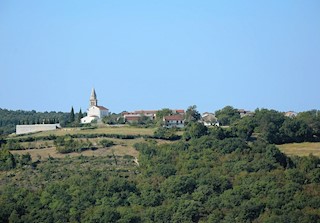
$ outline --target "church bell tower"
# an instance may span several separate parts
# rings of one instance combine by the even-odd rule
[[[96,103],[98,102],[95,90],[93,87],[90,98],[90,107],[95,106],[99,105]]]

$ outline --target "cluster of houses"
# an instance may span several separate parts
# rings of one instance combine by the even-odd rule
[[[110,114],[109,110],[103,106],[98,105],[97,95],[96,94],[95,89],[92,89],[92,92],[91,92],[89,109],[87,111],[87,115],[80,120],[82,124],[90,123],[95,120],[99,121],[104,117]],[[184,127],[185,119],[184,120],[185,114],[185,110],[181,109],[172,109],[171,115],[163,117],[163,126],[169,128],[176,127],[180,128]],[[142,118],[146,118],[151,120],[155,120],[158,110],[137,110],[139,111],[128,112],[124,112],[121,114],[126,123],[138,122]],[[203,113],[202,120],[205,125],[219,125],[219,124],[214,114],[210,113]]]
[[[103,117],[110,115],[109,109],[105,107],[98,104],[97,96],[94,87],[91,92],[90,99],[89,107],[87,111],[87,115],[81,119],[81,124],[91,123],[94,121],[101,121]],[[171,128],[175,127],[179,128],[183,128],[185,124],[185,111],[182,109],[171,109],[171,115],[165,116],[163,118],[163,126],[167,128]],[[123,112],[121,115],[127,124],[128,123],[138,122],[142,118],[151,120],[155,120],[157,115],[158,110],[138,110],[140,111],[127,112]],[[16,132],[18,134],[23,134],[38,131],[45,131],[60,128],[60,126],[56,124],[51,125],[39,125],[41,126],[33,125],[17,125]],[[206,126],[220,126],[219,122],[214,113],[206,112],[202,114],[200,121]],[[241,118],[247,116],[251,116],[255,113],[242,109],[238,110]],[[294,112],[290,111],[285,113],[285,116],[293,118],[298,114]]]
[[[123,111],[122,116],[127,123],[137,122],[143,117],[145,117],[151,120],[155,120],[158,110],[139,110],[141,111],[128,112],[124,112]],[[171,115],[163,117],[164,126],[169,127],[184,127],[184,119],[185,111],[182,109],[175,109],[171,110]]]
[[[81,121],[82,124],[90,123],[95,120],[99,121],[104,117],[110,114],[109,110],[103,106],[99,106],[95,89],[92,89],[90,100],[90,104],[89,108],[87,112],[87,116],[82,118]],[[175,127],[180,128],[184,127],[185,121],[185,110],[181,109],[171,109],[171,115],[165,116],[163,118],[163,126],[169,128]],[[143,118],[151,120],[155,120],[157,115],[158,110],[140,110],[131,112],[126,112],[120,113],[126,123],[130,123],[137,122]],[[219,126],[219,122],[214,113],[206,112],[202,114],[200,121],[206,126]],[[241,117],[249,116],[253,115],[253,112],[247,111],[243,109],[238,109],[239,113]]]

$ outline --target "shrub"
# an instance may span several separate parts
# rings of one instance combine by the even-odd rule
[[[10,150],[4,149],[0,149],[0,170],[9,170],[15,168],[16,164],[16,162],[13,155],[8,151]]]
[[[106,147],[110,147],[114,145],[114,142],[110,140],[106,139],[104,139],[99,142],[101,146]]]

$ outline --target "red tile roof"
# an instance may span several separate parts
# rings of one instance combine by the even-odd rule
[[[127,116],[124,118],[128,121],[138,121],[139,120],[141,116]]]
[[[166,121],[180,121],[184,120],[184,119],[182,115],[173,115],[169,116],[165,116],[164,119]]]
[[[156,114],[157,112],[157,110],[139,110],[141,111],[136,111],[133,113],[140,114]]]
[[[177,114],[178,113],[184,113],[186,112],[182,109],[177,109],[179,110],[175,110]]]

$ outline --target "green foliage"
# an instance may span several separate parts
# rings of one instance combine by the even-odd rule
[[[215,126],[213,127],[208,129],[209,133],[209,135],[214,137],[214,138],[222,140],[222,139],[226,138],[227,134],[225,130],[220,127]]]
[[[73,123],[75,120],[75,115],[73,107],[72,107],[70,112],[69,121],[71,123]]]
[[[111,125],[118,124],[124,124],[125,122],[125,121],[121,114],[110,114],[110,115],[103,117],[102,122],[103,120],[103,123]]]
[[[162,117],[168,116],[173,114],[172,110],[167,108],[163,108],[165,109],[162,109],[158,111],[157,111],[156,115],[156,119],[158,120],[162,120],[164,118]]]
[[[64,153],[79,152],[90,149],[96,149],[96,147],[87,139],[86,141],[80,140],[76,140],[74,139],[69,135],[66,136],[58,137],[54,140],[54,145],[56,146],[56,150],[60,153]]]
[[[173,111],[171,109],[165,108],[164,109],[158,110],[156,114],[156,124],[158,127],[162,127],[164,123],[163,121],[163,117],[168,116],[173,114]]]
[[[186,111],[185,118],[186,123],[192,122],[196,122],[196,121],[200,120],[201,116],[199,112],[197,110],[197,106],[195,105],[191,106],[190,105]]]
[[[208,128],[201,123],[197,122],[190,122],[187,126],[185,130],[184,135],[183,135],[186,140],[189,140],[193,138],[200,138],[200,137],[208,134]]]
[[[16,164],[16,162],[13,155],[8,151],[10,150],[4,149],[0,149],[0,170],[9,170],[15,168]]]
[[[21,155],[14,155],[9,152],[9,150],[5,149],[0,149],[0,170],[8,170],[16,168],[21,167],[28,165],[30,166],[31,165],[35,166],[37,164],[33,163],[32,162],[31,156],[29,153]]]
[[[63,126],[65,125],[66,121],[68,121],[68,113],[58,112],[50,111],[52,112],[37,112],[33,110],[31,111],[24,111],[20,110],[14,111],[0,108],[0,135],[3,134],[7,134],[14,133],[15,131],[16,125],[31,124],[39,124],[43,123],[48,124],[60,123],[62,127]]]
[[[263,138],[267,141],[271,143],[281,143],[282,139],[281,141],[280,129],[282,125],[285,120],[285,117],[283,113],[278,112],[274,110],[260,109],[262,110],[256,110],[255,113],[255,117],[254,117],[257,124],[256,130],[261,136]]]
[[[246,140],[250,140],[255,128],[255,123],[252,117],[250,117],[246,116],[248,117],[243,117],[243,118],[233,122],[233,124],[229,127],[231,127],[231,131],[233,135],[243,139]]]
[[[169,140],[176,140],[180,139],[180,136],[179,136],[175,134],[176,130],[177,129],[172,128],[168,128],[160,127],[155,131],[154,136],[155,138]]]
[[[103,140],[100,140],[99,144],[104,147],[110,147],[114,145],[114,142],[110,140],[106,139],[101,139]]]
[[[302,120],[294,119],[287,118],[283,123],[279,131],[280,131],[281,138],[282,142],[286,143],[295,142],[313,141],[313,136],[312,129],[304,122]]]
[[[320,111],[318,110],[312,110],[310,111],[302,112],[298,114],[297,119],[300,120],[308,125],[312,130],[312,134],[318,138],[315,140],[319,141],[320,135]]]
[[[120,218],[121,217],[118,211],[113,207],[108,206],[104,205],[98,205],[100,206],[95,206],[87,210],[83,215],[85,216],[83,220],[85,222],[99,222],[103,223],[104,222],[108,222],[112,223],[113,222],[117,222]]]
[[[320,120],[315,112],[305,112],[295,118],[291,118],[285,117],[283,113],[274,110],[262,109],[257,109],[254,116],[249,116],[239,119],[231,114],[236,114],[236,110],[229,106],[228,107],[216,112],[220,117],[219,119],[222,124],[231,123],[230,128],[224,131],[225,136],[234,137],[239,137],[247,141],[254,140],[256,137],[261,138],[270,143],[279,144],[297,142],[308,142],[319,141],[318,131],[320,127]],[[228,121],[223,121],[223,115],[228,114]],[[230,117],[233,117],[233,121],[230,121]]]
[[[133,157],[122,157],[114,155],[99,157],[69,157],[62,159],[55,158],[42,161],[32,168],[25,166],[32,164],[30,155],[20,156],[12,156],[8,150],[0,149],[0,160],[12,160],[16,165],[8,168],[8,174],[0,174],[0,222],[7,222],[152,222],[320,222],[320,216],[320,159],[314,156],[304,157],[288,157],[261,137],[248,142],[246,129],[241,127],[251,123],[252,119],[234,121],[230,129],[216,127],[208,129],[196,122],[190,122],[185,131],[189,133],[188,141],[184,139],[162,144],[150,139],[134,145],[135,149],[139,151],[138,165],[130,161]],[[75,136],[57,137],[54,140],[57,147],[78,147],[80,134]]]
[[[80,123],[81,123],[81,119],[83,118],[83,114],[81,109],[80,107],[79,113],[77,115],[77,122]]]
[[[11,139],[12,140],[7,140],[5,144],[1,146],[3,147],[2,148],[9,150],[18,150],[22,149],[22,148],[19,142],[16,141]]]
[[[240,119],[240,116],[239,111],[231,106],[227,106],[222,109],[215,112],[215,114],[218,119],[220,124],[224,126],[227,126],[234,123],[236,121]]]
[[[149,117],[144,115],[142,115],[139,117],[138,124],[139,125],[150,125],[154,124],[153,120]]]
[[[21,166],[27,165],[31,165],[32,163],[31,155],[28,152],[27,154],[17,155],[14,156],[17,163]]]

